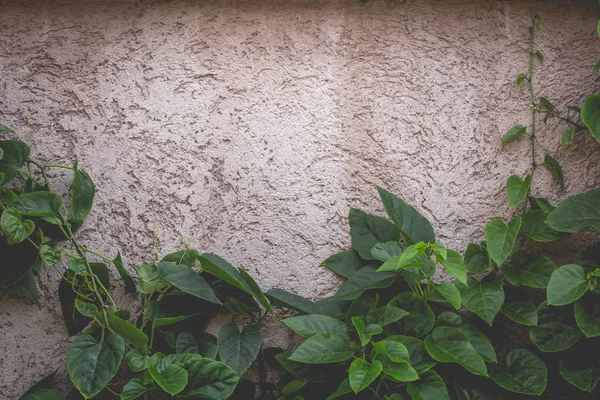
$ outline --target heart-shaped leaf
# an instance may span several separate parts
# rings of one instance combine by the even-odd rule
[[[450,312],[443,312],[438,317],[436,322],[437,326],[449,326],[457,329],[465,335],[473,347],[485,362],[495,363],[497,359],[495,351],[490,341],[487,336],[472,324],[456,313]]]
[[[293,331],[301,336],[307,338],[316,334],[329,332],[347,334],[348,332],[345,324],[334,318],[323,315],[313,314],[311,315],[305,315],[288,318],[282,321],[287,326]]]
[[[561,360],[559,366],[559,371],[562,377],[569,383],[582,390],[588,392],[592,392],[600,380],[600,355],[598,351],[598,341],[588,341],[581,342],[581,343],[561,355]]]
[[[575,232],[586,227],[592,227],[600,232],[600,189],[594,189],[589,191],[568,197],[556,206],[556,207],[547,217],[546,222],[552,229],[562,232]]]
[[[349,215],[350,230],[352,242],[352,247],[364,260],[373,260],[374,258],[371,254],[372,248],[379,242],[385,242],[398,241],[400,237],[400,233],[397,227],[385,218],[380,217],[366,213],[358,209],[351,208]]]
[[[526,133],[526,129],[527,128],[522,125],[516,125],[509,129],[509,130],[503,137],[501,143],[502,147],[511,142],[518,139]]]
[[[464,257],[465,267],[473,274],[480,274],[491,270],[492,269],[490,256],[486,248],[482,246],[476,244],[470,243],[467,247]]]
[[[231,322],[222,326],[219,331],[218,338],[218,353],[222,362],[229,366],[241,376],[246,371],[254,361],[259,353],[262,340],[261,334],[255,325],[247,325],[241,332],[235,323]]]
[[[298,347],[294,353],[289,358],[289,360],[309,364],[326,364],[338,362],[346,360],[350,358],[354,355],[354,347],[348,336],[340,333],[321,333],[310,337]]]
[[[0,224],[9,244],[15,244],[23,241],[32,234],[35,229],[35,225],[32,221],[28,220],[23,221],[21,215],[17,209],[13,208],[9,208],[4,210],[0,219]]]
[[[505,298],[504,292],[501,280],[487,280],[479,281],[471,278],[468,287],[460,286],[459,289],[461,292],[463,304],[468,310],[476,314],[484,320],[487,324],[491,326],[496,315],[500,310],[504,302]]]
[[[457,310],[461,309],[462,301],[460,291],[450,282],[442,282],[441,284],[437,285],[435,289],[437,293],[438,293],[453,307]]]
[[[574,318],[572,306],[558,307],[548,306],[544,301],[538,308],[538,325],[530,329],[530,340],[535,345],[543,352],[559,352],[569,348],[575,344],[584,336],[578,327]]]
[[[508,179],[506,183],[507,198],[509,206],[513,209],[523,202],[529,192],[530,187],[532,179],[531,175],[527,175],[524,180],[520,177],[516,175],[511,175]]]
[[[462,258],[458,252],[451,250],[447,250],[447,258],[444,260],[440,260],[440,262],[446,271],[459,282],[466,284],[467,282],[466,267],[464,263]]]
[[[160,373],[154,365],[150,365],[148,368],[149,373],[156,383],[166,392],[171,395],[179,394],[184,389],[188,382],[188,372],[180,366],[173,364],[166,366]]]
[[[439,400],[448,400],[450,399],[447,388],[443,379],[438,374],[433,371],[428,371],[421,378],[421,379],[415,382],[410,382],[407,387],[407,390],[412,400],[430,400],[434,399]]]
[[[546,390],[548,372],[545,363],[532,353],[523,349],[514,349],[508,353],[503,363],[497,367],[492,366],[489,372],[491,379],[500,386],[512,392],[539,396]]]
[[[512,264],[502,268],[502,272],[505,278],[514,286],[525,286],[543,289],[547,288],[551,276],[557,267],[550,259],[544,256],[538,256],[529,254],[515,253],[512,259]]]
[[[574,314],[578,326],[587,338],[600,336],[600,297],[593,294],[589,294],[579,299],[574,305]]]
[[[494,219],[487,224],[484,230],[486,241],[487,249],[491,257],[496,263],[500,267],[511,253],[521,226],[521,218],[517,216],[512,219],[512,220],[507,227],[501,219]]]
[[[199,273],[188,266],[183,264],[176,265],[171,262],[160,262],[157,266],[157,270],[161,277],[172,285],[184,292],[204,300],[217,304],[221,304],[221,303],[210,286]]]
[[[486,366],[484,361],[471,344],[466,335],[456,328],[444,326],[433,329],[432,333],[424,341],[427,350],[433,359],[440,362],[447,363],[458,363],[470,372],[476,375],[488,376]]]
[[[570,304],[582,297],[589,288],[591,282],[587,278],[585,270],[581,266],[574,264],[569,264],[556,269],[552,274],[547,289],[548,305],[553,305],[557,306]]]
[[[351,276],[361,268],[363,267],[362,260],[356,251],[351,249],[352,250],[343,251],[331,256],[324,261],[323,261],[322,265],[339,275],[345,278],[349,278]],[[371,250],[374,251],[375,247]]]
[[[354,392],[356,394],[370,385],[381,373],[383,368],[381,362],[376,360],[370,365],[365,359],[358,358],[352,362],[349,371],[349,382],[350,386]]]

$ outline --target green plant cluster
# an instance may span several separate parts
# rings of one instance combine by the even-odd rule
[[[349,218],[352,248],[329,257],[323,265],[346,280],[333,296],[315,302],[277,288],[264,293],[248,273],[215,255],[187,247],[134,269],[138,275],[134,279],[124,266],[119,251],[113,259],[80,244],[75,235],[91,210],[96,189],[89,175],[74,165],[45,165],[30,158],[30,147],[15,140],[0,141],[0,245],[5,256],[0,271],[0,289],[37,303],[36,277],[43,262],[62,275],[58,291],[65,323],[71,335],[77,335],[67,351],[67,372],[75,388],[66,399],[254,399],[256,384],[241,377],[254,364],[257,369],[261,399],[333,399],[338,398],[436,400],[510,399],[530,396],[582,399],[597,395],[600,378],[600,247],[587,248],[573,263],[557,266],[546,253],[526,251],[531,242],[554,242],[583,229],[600,230],[600,188],[571,196],[554,206],[530,192],[536,167],[548,166],[562,188],[564,180],[560,164],[548,154],[540,164],[535,153],[536,117],[557,118],[570,125],[560,140],[566,145],[572,141],[574,132],[587,130],[600,142],[600,95],[587,97],[581,109],[571,106],[564,118],[547,98],[535,96],[533,82],[534,62],[544,63],[543,53],[535,47],[535,33],[544,23],[536,16],[530,29],[529,73],[517,76],[517,85],[528,81],[532,119],[529,128],[517,124],[502,138],[502,146],[528,135],[531,144],[532,172],[524,178],[513,174],[506,183],[508,204],[519,211],[506,225],[500,218],[490,221],[484,229],[485,241],[468,245],[464,257],[437,241],[432,224],[414,208],[382,187],[377,188],[388,218],[351,208]],[[282,323],[305,340],[293,351],[264,348],[259,327],[275,306],[297,312]],[[128,291],[142,301],[139,318],[133,320],[129,311],[119,308],[111,295],[109,265],[114,266]],[[48,172],[55,168],[72,170],[71,195],[64,198],[52,190]],[[25,394],[23,400],[64,399],[45,379]],[[234,321],[222,325],[215,337],[205,331],[212,316],[228,314],[243,322],[242,330]],[[266,382],[266,367],[273,357],[285,372],[279,382]],[[433,280],[436,270],[443,270],[454,282]]]

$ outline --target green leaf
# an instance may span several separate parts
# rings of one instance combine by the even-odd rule
[[[574,306],[574,315],[578,326],[583,333],[587,338],[600,336],[600,297],[595,295],[590,294],[578,299]]]
[[[384,330],[380,325],[376,324],[370,324],[365,327],[364,321],[359,316],[355,316],[351,318],[351,320],[357,332],[362,346],[366,346],[370,341],[372,336],[380,333]]]
[[[445,270],[458,281],[464,284],[467,284],[466,267],[462,258],[458,252],[451,250],[447,250],[447,256],[446,260],[441,260],[441,263]]]
[[[559,352],[568,349],[579,341],[583,336],[574,319],[572,306],[562,307],[558,307],[548,306],[544,301],[538,308],[538,325],[530,329],[530,340],[535,345],[543,352]]]
[[[484,361],[471,344],[466,335],[456,328],[444,326],[433,329],[432,333],[424,341],[427,350],[434,360],[445,363],[457,363],[475,375],[488,376],[486,366]]]
[[[147,306],[147,311],[149,319],[150,319],[155,327],[160,327],[169,326],[190,318],[193,315],[168,316],[161,307],[159,301],[151,301]]]
[[[543,164],[549,169],[552,174],[559,184],[561,189],[564,190],[564,177],[562,169],[560,165],[557,160],[552,157],[548,155],[545,155],[544,162]]]
[[[241,332],[235,323],[231,322],[221,326],[218,335],[218,353],[222,362],[229,366],[240,375],[244,373],[254,361],[259,353],[262,342],[262,337],[256,325],[246,325]]]
[[[112,330],[119,335],[128,341],[132,343],[137,347],[142,346],[148,342],[148,338],[146,334],[132,324],[127,321],[116,316],[109,312],[108,317],[108,321]]]
[[[272,305],[260,287],[256,282],[244,269],[238,268],[240,274],[246,283],[250,290],[252,295],[257,299],[262,306],[270,312],[273,313]]]
[[[375,324],[379,325],[383,327],[390,324],[398,321],[403,318],[409,314],[408,312],[402,309],[396,307],[390,306],[380,307],[370,312],[367,317],[367,324]]]
[[[426,335],[431,330],[435,324],[435,315],[427,303],[413,292],[406,292],[398,294],[388,305],[397,306],[409,312],[409,314],[397,323],[402,327],[404,332],[408,335],[419,337]]]
[[[370,260],[374,259],[371,253],[371,249],[379,242],[399,241],[400,233],[397,227],[386,219],[366,213],[360,210],[352,208],[349,214],[350,231],[352,240],[352,247],[363,259]]]
[[[472,324],[456,313],[450,312],[442,312],[437,319],[437,326],[446,326],[458,329],[461,332],[465,335],[477,353],[481,356],[484,361],[493,363],[497,362],[496,353],[490,341],[487,336]]]
[[[584,101],[581,111],[581,120],[586,126],[589,130],[591,134],[596,140],[600,141],[600,94],[595,94],[597,95],[588,96]]]
[[[0,125],[0,133],[10,133],[11,131],[11,129],[3,125]]]
[[[552,274],[547,289],[548,305],[553,305],[557,306],[570,304],[582,297],[589,288],[591,283],[587,278],[585,270],[581,266],[574,264],[569,264],[556,269]]]
[[[435,236],[433,228],[427,219],[420,214],[417,210],[381,187],[377,187],[380,196],[387,214],[395,225],[399,228],[406,241],[412,244],[420,242],[431,243],[435,243]]]
[[[595,71],[593,72],[596,72],[600,70],[600,59],[595,65],[593,70]]]
[[[218,353],[218,344],[217,339],[215,336],[205,333],[198,339],[198,346],[199,354],[206,358],[215,359]]]
[[[136,288],[135,283],[132,277],[128,271],[127,271],[123,265],[122,259],[119,250],[116,258],[112,262],[115,266],[121,278],[125,284],[126,291],[130,293],[136,293]]]
[[[19,281],[8,287],[4,289],[7,292],[16,296],[27,299],[33,303],[38,303],[38,295],[37,284],[36,280],[32,271],[30,271],[22,277]]]
[[[435,290],[453,307],[457,310],[461,309],[462,300],[460,292],[451,282],[444,282],[436,286]]]
[[[564,146],[569,146],[572,142],[575,130],[575,127],[572,127],[565,130],[561,135],[560,139],[560,143]],[[600,66],[600,63],[597,65]]]
[[[371,255],[377,260],[384,262],[388,260],[393,257],[398,257],[402,255],[407,245],[396,241],[394,242],[378,243],[373,247],[371,251]]]
[[[149,373],[156,383],[166,392],[171,395],[179,394],[186,386],[188,382],[188,372],[180,366],[173,364],[166,366],[163,371],[159,372],[155,366],[151,365],[148,368]]]
[[[3,205],[7,206],[15,202],[18,198],[17,194],[13,191],[7,187],[3,186],[0,186],[0,201]]]
[[[518,75],[516,79],[516,84],[519,85],[523,82],[522,81],[526,79],[526,75],[522,73]]]
[[[377,272],[377,267],[367,266],[359,270],[340,286],[340,287],[333,297],[333,299],[340,300],[352,300],[362,294],[365,290],[383,288],[389,287],[395,281],[398,276],[396,272]]]
[[[502,139],[501,144],[502,147],[511,142],[516,140],[522,136],[526,133],[526,129],[527,128],[522,125],[516,125],[509,129],[509,130],[504,136]]]
[[[521,218],[517,216],[512,219],[512,220],[507,227],[501,219],[494,219],[487,224],[484,231],[486,240],[487,250],[492,258],[498,266],[502,265],[511,253],[521,226]]]
[[[381,374],[383,367],[380,361],[375,360],[371,365],[366,360],[358,358],[352,362],[349,371],[349,384],[355,394],[361,391],[367,387]]]
[[[65,253],[61,250],[57,250],[50,246],[45,244],[40,246],[39,253],[42,260],[49,265],[55,265],[61,262],[63,258]]]
[[[409,353],[407,347],[399,341],[393,340],[393,336],[392,339],[388,338],[380,342],[374,342],[373,347],[377,354],[383,354],[387,356],[391,361],[399,363],[410,363]]]
[[[502,364],[498,366],[492,366],[489,372],[490,378],[497,384],[503,388],[512,392],[539,396],[546,390],[548,372],[545,363],[532,353],[523,349],[514,349],[507,354],[506,358]]]
[[[0,219],[0,224],[9,244],[14,244],[22,242],[33,233],[35,229],[35,225],[32,221],[28,220],[23,221],[21,215],[17,209],[13,208],[9,208],[4,210]]]
[[[536,57],[538,58],[539,62],[543,64],[544,60],[544,56],[543,52],[542,52],[538,50],[538,51],[535,52]]]
[[[64,398],[60,392],[55,389],[39,388],[29,391],[18,400],[64,400]]]
[[[433,371],[428,371],[421,379],[415,382],[410,382],[407,387],[407,390],[412,400],[450,400],[446,386],[443,379],[438,374]]]
[[[548,285],[551,275],[557,267],[550,259],[544,256],[526,255],[514,253],[519,255],[512,258],[512,263],[509,268],[505,267],[501,270],[504,276],[513,286],[526,286],[536,288],[545,289]]]
[[[86,317],[93,318],[98,312],[98,308],[93,304],[86,302],[83,301],[79,299],[75,299],[75,307],[79,313]]]
[[[314,314],[312,315],[307,315],[297,316],[285,319],[282,322],[300,336],[307,338],[316,334],[329,332],[347,334],[348,332],[345,324],[334,318],[323,315]]]
[[[500,310],[503,315],[520,324],[528,326],[536,326],[538,322],[536,305],[530,297],[514,297],[506,300]]]
[[[476,244],[470,243],[467,247],[464,257],[465,267],[466,265],[467,270],[473,274],[481,274],[488,271],[491,271],[492,269],[490,256],[485,247]]]
[[[509,206],[512,208],[515,208],[525,200],[530,188],[532,179],[531,175],[527,175],[524,180],[520,177],[516,175],[511,175],[508,179],[506,183],[507,198]]]
[[[551,228],[545,222],[549,212],[533,209],[531,209],[522,215],[522,222],[519,235],[528,237],[538,242],[551,242],[561,238],[561,233]]]
[[[187,331],[181,331],[177,336],[176,343],[175,347],[176,353],[185,353],[200,354],[200,352],[197,341],[193,334]]]
[[[556,207],[549,215],[546,222],[550,227],[558,231],[571,233],[587,227],[592,227],[598,231],[600,228],[600,189],[595,189],[568,197],[556,206]]]
[[[81,222],[86,219],[91,209],[95,194],[95,186],[89,175],[84,171],[77,169],[77,162],[72,169],[74,170],[73,181],[71,188],[71,205],[73,217],[76,221]]]
[[[399,362],[395,362],[388,358],[383,358],[382,364],[383,366],[383,373],[392,378],[396,381],[401,382],[412,382],[418,380],[419,376],[415,369],[406,361]]]
[[[351,250],[341,252],[331,256],[324,261],[323,261],[322,265],[327,268],[339,275],[345,278],[349,278],[362,267],[362,262],[360,257],[357,252],[351,249]]]
[[[504,302],[505,298],[504,292],[501,280],[495,280],[491,281],[487,280],[479,281],[474,279],[469,282],[469,286],[460,288],[463,304],[468,310],[476,314],[480,317],[491,327],[497,313],[499,312]]]
[[[120,400],[134,400],[138,398],[151,389],[144,386],[143,382],[139,378],[134,378],[129,381],[125,385],[122,390]]]
[[[598,343],[594,342],[584,341],[579,345],[565,353],[561,354],[561,360],[559,364],[559,370],[560,374],[567,382],[581,390],[588,392],[592,392],[595,388],[600,380],[600,359],[597,347]]]
[[[219,300],[212,289],[200,274],[191,268],[183,264],[175,265],[170,262],[160,262],[157,266],[157,271],[163,279],[182,291],[196,297],[217,304],[222,304]]]
[[[409,357],[410,365],[414,367],[418,374],[423,374],[434,366],[437,363],[432,359],[427,351],[423,341],[410,336],[394,335],[386,338],[385,341],[394,341],[403,344],[409,352]]]
[[[293,354],[290,352],[285,352],[276,355],[275,357],[279,362],[283,368],[297,378],[310,382],[319,383],[326,383],[331,381],[332,364],[307,364],[290,360],[289,357]]]
[[[215,254],[205,253],[197,257],[202,267],[202,270],[221,279],[229,284],[246,293],[254,296],[254,292],[250,288],[238,269],[237,269],[225,260]]]
[[[308,382],[306,381],[298,380],[294,380],[286,385],[283,389],[283,394],[288,395],[292,394],[298,391],[304,387]]]
[[[301,313],[308,314],[324,314],[324,311],[315,303],[301,296],[279,289],[272,289],[265,293],[273,305],[295,310]]]
[[[62,197],[50,192],[40,191],[41,192],[36,192],[21,194],[18,200],[12,204],[23,216],[47,217],[53,217],[57,215],[62,204]]]
[[[4,140],[0,142],[0,148],[3,152],[3,156],[0,160],[0,172],[4,173],[4,179],[3,183],[6,184],[12,181],[25,162],[29,158],[30,152],[30,148],[27,144],[20,141]]]
[[[186,265],[191,268],[195,267],[197,263],[197,258],[199,257],[199,253],[196,249],[185,248],[187,249],[180,250],[169,254],[163,257],[160,261],[167,261],[171,262],[175,264],[182,264]]]
[[[352,388],[351,388],[349,383],[349,379],[345,378],[340,384],[336,391],[327,397],[326,400],[332,400],[340,397],[346,394],[348,394],[352,392]]]
[[[72,383],[85,398],[91,398],[97,395],[112,379],[116,374],[124,354],[125,343],[121,337],[114,334],[106,336],[103,342],[97,341],[93,336],[86,334],[80,334],[71,344],[67,353],[67,370]]]
[[[354,348],[348,336],[340,333],[321,333],[310,337],[298,347],[294,353],[289,358],[289,360],[309,364],[322,364],[333,363],[347,360],[354,355]]]

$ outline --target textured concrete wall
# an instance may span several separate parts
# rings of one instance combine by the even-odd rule
[[[576,103],[600,87],[592,68],[600,54],[600,40],[595,36],[598,6],[568,3],[479,0],[370,0],[365,5],[357,0],[67,1],[0,1],[0,122],[15,128],[18,137],[33,143],[33,154],[46,161],[65,162],[76,158],[95,180],[98,189],[95,207],[80,237],[86,244],[113,255],[119,247],[129,266],[152,259],[152,234],[156,227],[160,254],[178,247],[180,233],[200,250],[215,252],[252,273],[264,288],[279,287],[315,298],[331,293],[339,282],[318,264],[330,254],[349,246],[347,215],[350,206],[382,212],[374,185],[381,184],[414,205],[431,220],[442,242],[462,251],[470,241],[481,240],[484,224],[492,217],[509,217],[512,212],[505,203],[504,182],[511,173],[526,174],[530,165],[528,144],[521,142],[499,149],[500,138],[511,125],[529,122],[527,90],[514,85],[514,77],[527,68],[527,27],[535,13],[544,16],[547,29],[539,34],[538,44],[545,50],[546,64],[536,75],[537,91],[562,106]],[[14,399],[36,380],[57,368],[62,377],[65,351],[70,340],[62,324],[56,292],[57,276],[51,271],[43,271],[39,306],[4,295],[0,302],[0,398]],[[588,136],[576,136],[576,144],[567,151],[557,143],[562,126],[554,122],[541,126],[538,148],[551,153],[564,165],[567,194],[600,185],[599,145]],[[546,172],[540,168],[533,191],[556,200],[562,197]],[[134,300],[122,296],[120,303],[131,306]]]

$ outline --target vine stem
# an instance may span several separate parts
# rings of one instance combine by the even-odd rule
[[[539,16],[535,16],[533,20],[532,25],[529,30],[530,35],[529,54],[529,71],[528,84],[531,98],[531,102],[530,107],[532,113],[531,134],[530,133],[531,145],[532,169],[532,179],[536,168],[535,147],[535,140],[536,118],[537,110],[535,100],[535,95],[533,83],[534,75],[534,50],[535,28],[535,23]]]

